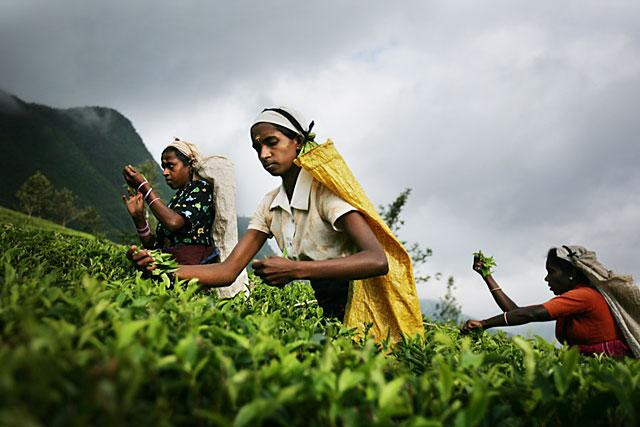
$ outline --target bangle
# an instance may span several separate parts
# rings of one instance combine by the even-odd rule
[[[157,197],[150,202],[148,204],[149,207],[155,202],[161,198],[159,197]]]
[[[507,316],[507,312],[505,312],[504,311],[503,316],[505,323],[506,326],[510,325],[508,323]]]
[[[148,182],[149,181],[145,180],[137,187],[136,191],[140,191],[140,190],[142,187],[143,186],[146,184],[148,184]]]
[[[145,201],[146,200],[149,194],[152,192],[153,188],[151,186],[144,196]]]
[[[138,235],[141,237],[145,237],[150,235],[151,233],[151,231],[148,227],[147,230],[143,232],[138,232]]]
[[[501,289],[499,286],[491,289],[490,288],[490,292],[494,292]]]
[[[147,230],[148,228],[149,230],[149,225],[147,221],[145,219],[145,227],[144,227],[140,229],[137,228],[138,233],[139,232],[143,232]]]

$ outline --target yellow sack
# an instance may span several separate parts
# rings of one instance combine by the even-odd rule
[[[373,327],[369,331],[377,341],[385,339],[388,335],[396,342],[401,335],[412,336],[416,334],[423,334],[423,321],[418,298],[409,254],[387,226],[334,146],[332,140],[327,142],[298,157],[294,162],[309,172],[314,178],[364,214],[369,225],[386,252],[389,269],[388,275],[361,280],[354,280],[351,285],[344,322],[347,327],[356,327],[361,335],[367,324],[372,323]]]

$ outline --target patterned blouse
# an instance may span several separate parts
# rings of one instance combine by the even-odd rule
[[[194,180],[176,192],[167,205],[167,207],[179,214],[185,219],[185,224],[180,230],[173,232],[169,230],[160,223],[158,225],[156,231],[158,246],[162,248],[180,245],[201,245],[212,246],[211,231],[214,217],[212,187],[206,180]]]

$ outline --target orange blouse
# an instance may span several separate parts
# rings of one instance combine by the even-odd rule
[[[603,296],[594,288],[583,285],[578,285],[573,289],[568,291],[542,304],[553,319],[556,319],[556,327],[555,331],[557,339],[561,342],[566,342],[571,345],[594,344],[614,340],[624,340],[623,336],[618,327]]]

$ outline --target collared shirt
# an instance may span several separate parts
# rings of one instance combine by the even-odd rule
[[[275,238],[280,249],[287,252],[289,258],[299,260],[324,260],[347,256],[357,252],[352,239],[336,225],[336,221],[345,214],[356,209],[317,181],[305,170],[301,168],[290,203],[282,185],[267,194],[259,205],[250,222],[248,228],[263,232]]]

